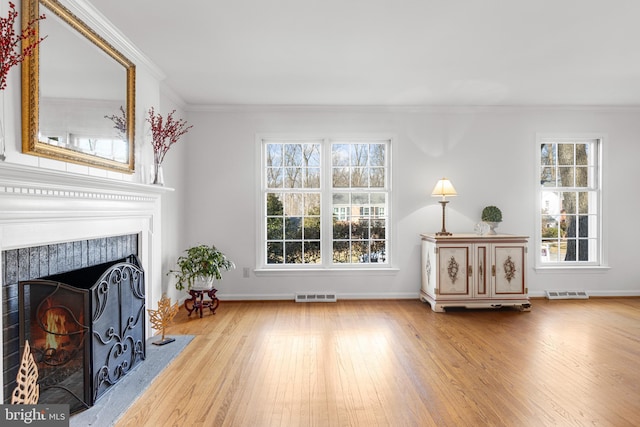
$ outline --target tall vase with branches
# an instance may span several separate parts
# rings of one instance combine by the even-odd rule
[[[7,17],[0,16],[0,128],[0,161],[5,161],[4,125],[3,123],[4,115],[4,91],[7,86],[7,79],[10,69],[24,61],[46,37],[38,37],[37,22],[42,19],[46,19],[45,15],[43,14],[25,23],[20,33],[15,31],[18,14],[15,4],[9,1],[9,11]]]
[[[149,111],[146,120],[151,126],[152,142],[154,153],[154,184],[164,185],[162,170],[162,164],[166,154],[173,144],[177,143],[182,135],[186,134],[193,126],[187,126],[186,120],[182,119],[174,119],[175,109],[164,118],[151,107]]]

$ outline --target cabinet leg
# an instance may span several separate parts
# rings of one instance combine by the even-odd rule
[[[445,310],[443,306],[439,304],[433,303],[431,304],[432,308],[432,311],[436,312],[441,313],[445,312]]]

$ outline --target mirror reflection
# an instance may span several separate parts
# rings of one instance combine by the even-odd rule
[[[40,68],[27,75],[29,82],[25,85],[25,76],[23,68],[23,98],[28,91],[29,116],[26,143],[23,144],[23,152],[120,171],[133,172],[133,141],[134,65],[59,3],[53,0],[28,0],[30,13],[45,13],[46,19],[39,21],[40,35],[47,36],[46,42],[40,45],[36,61],[29,64]]]

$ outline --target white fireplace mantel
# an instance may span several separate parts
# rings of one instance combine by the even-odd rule
[[[172,190],[161,186],[141,184],[7,163],[0,163],[0,251],[50,244],[136,233],[139,237],[139,258],[145,272],[146,306],[151,307],[161,296],[161,195]],[[3,267],[0,263],[0,286],[3,285]],[[147,337],[152,334],[151,326],[147,324]],[[2,390],[3,378],[0,378],[0,394]],[[0,360],[3,360],[2,347],[0,347]],[[3,310],[0,304],[0,318]]]

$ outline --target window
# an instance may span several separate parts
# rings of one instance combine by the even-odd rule
[[[289,140],[263,139],[262,144],[262,234],[261,257],[263,265],[269,267],[307,266],[320,267],[334,267],[340,265],[388,265],[389,233],[389,212],[390,140]]]
[[[540,215],[539,220],[539,264],[543,266],[552,266],[599,265],[601,260],[600,215],[600,139],[539,138]]]

